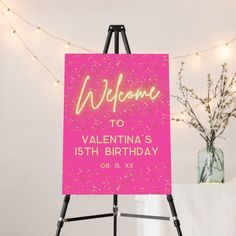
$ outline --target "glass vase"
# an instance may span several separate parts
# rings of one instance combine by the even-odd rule
[[[209,146],[200,150],[198,153],[198,183],[224,183],[224,155],[222,150],[213,146]]]

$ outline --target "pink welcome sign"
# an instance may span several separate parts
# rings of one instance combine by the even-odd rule
[[[65,61],[65,90],[64,113],[64,139],[63,162],[63,194],[171,194],[170,140],[169,86],[168,54],[66,54]]]

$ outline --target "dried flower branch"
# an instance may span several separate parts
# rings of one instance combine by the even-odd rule
[[[206,97],[202,97],[197,94],[194,89],[186,87],[182,82],[183,76],[184,66],[184,62],[182,62],[181,67],[178,73],[177,85],[181,95],[172,95],[172,97],[184,107],[184,114],[187,116],[178,117],[174,117],[171,119],[177,122],[182,122],[186,124],[190,127],[195,128],[200,134],[202,138],[206,141],[208,146],[212,145],[216,138],[221,138],[229,122],[232,117],[236,118],[236,92],[234,87],[236,84],[236,73],[230,80],[227,74],[227,63],[223,64],[220,76],[215,84],[210,74],[208,75],[207,82],[207,93]],[[197,115],[195,109],[192,104],[192,100],[198,101],[199,105],[203,106],[206,112],[207,118],[207,123],[205,126]]]

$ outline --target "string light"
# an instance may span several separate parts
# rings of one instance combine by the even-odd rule
[[[8,8],[6,10],[6,14],[9,15],[11,10],[12,9]]]
[[[225,57],[229,55],[229,44],[227,41],[223,46],[222,44],[221,51],[221,56]]]
[[[223,48],[225,54],[228,54],[229,50],[229,44],[227,43],[226,42]]]
[[[32,58],[32,61],[36,61],[37,59],[36,55],[35,57],[34,55]]]
[[[26,43],[21,35],[15,29],[8,19],[6,15],[2,12],[1,13],[2,17],[3,16],[9,27],[11,29],[13,34],[17,36],[19,40],[27,51],[31,55],[32,61],[36,61],[49,73],[51,77],[57,84],[58,86],[59,84],[64,85],[60,81],[44,63],[37,57],[35,55],[28,45]]]
[[[68,49],[71,43],[69,42],[68,41],[65,45],[65,48]]]
[[[181,112],[181,119],[184,119],[185,117],[185,113],[183,112]]]
[[[225,45],[225,50],[228,51],[229,51],[229,44],[227,42]]]
[[[183,59],[193,56],[197,57],[198,60],[201,57],[198,55],[201,54],[209,52],[218,48],[223,48],[225,52],[225,55],[229,50],[229,46],[230,44],[235,42],[236,41],[236,37],[234,38],[233,38],[227,42],[223,44],[219,44],[209,48],[200,50],[196,53],[195,51],[195,53],[191,53],[183,55],[171,57],[170,59],[173,60]],[[196,56],[199,56],[200,57],[198,57]]]
[[[200,59],[199,53],[200,54],[206,53],[213,50],[214,50],[223,46],[225,47],[225,51],[228,51],[229,47],[230,44],[236,41],[236,38],[232,38],[232,39],[227,42],[227,43],[216,45],[212,47],[200,50],[198,50],[198,56],[196,55],[196,51],[194,52],[183,55],[170,57],[170,60],[174,60],[183,59],[189,57],[194,56],[198,59]],[[76,47],[84,50],[90,52],[94,53],[96,52],[86,47],[79,45],[75,43],[70,43],[68,46],[67,44],[69,41],[62,38],[53,34],[41,27],[39,27],[40,31],[55,39],[65,43],[65,48],[67,48],[70,46]],[[16,11],[14,9],[10,9],[8,5],[2,0],[0,0],[0,1],[2,4],[7,10],[15,15],[24,22],[32,27],[36,28],[37,30],[38,26],[33,23],[25,18],[24,16],[20,14]]]
[[[40,31],[40,27],[38,26],[35,30],[36,33],[39,33]]]
[[[200,60],[200,56],[198,52],[196,54],[196,59],[199,60]]]
[[[57,87],[60,83],[60,81],[58,80],[54,82],[54,86]]]
[[[69,41],[64,39],[61,37],[57,36],[52,33],[51,33],[45,29],[35,24],[28,20],[22,15],[18,13],[18,12],[13,9],[11,9],[11,13],[15,15],[24,22],[29,25],[35,29],[39,28],[39,31],[42,32],[50,37],[62,42],[63,43],[67,44]],[[83,46],[79,45],[75,43],[70,42],[70,45],[74,47],[79,48],[88,52],[95,53],[95,51],[89,49]],[[6,9],[10,9],[6,3],[4,1],[0,0],[0,2]]]
[[[17,35],[16,34],[16,30],[13,30],[12,33],[13,36]]]

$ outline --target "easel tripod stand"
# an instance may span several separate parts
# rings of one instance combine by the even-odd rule
[[[113,212],[109,213],[94,215],[85,216],[69,218],[65,218],[68,206],[70,199],[70,195],[65,195],[60,215],[57,225],[56,236],[60,236],[61,230],[64,224],[64,223],[68,222],[84,220],[99,218],[108,217],[113,217],[114,221],[113,228],[113,236],[117,236],[117,216],[126,217],[139,218],[148,219],[152,219],[168,221],[173,221],[174,225],[176,228],[178,236],[183,236],[180,227],[180,222],[177,215],[172,195],[167,195],[167,199],[171,211],[172,217],[158,216],[146,215],[123,213],[118,212],[118,195],[113,195]],[[103,53],[107,55],[113,32],[114,34],[114,51],[117,55],[119,52],[119,34],[121,34],[125,48],[127,54],[131,54],[131,51],[128,42],[126,34],[124,25],[110,25],[108,29],[108,33],[105,44]]]

